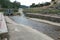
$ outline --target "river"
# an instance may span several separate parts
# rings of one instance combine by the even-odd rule
[[[25,25],[33,28],[34,29],[35,29],[47,35],[57,39],[60,33],[57,31],[56,32],[57,28],[59,31],[60,27],[58,26],[56,26],[44,23],[36,21],[34,21],[24,16],[11,16],[13,17],[9,17],[17,23]]]
[[[56,30],[59,30],[60,28],[59,26],[56,26],[44,23],[36,21],[34,21],[24,16],[24,14],[20,15],[22,16],[11,16],[10,18],[16,22],[17,23],[25,25],[33,28],[33,29],[37,29],[36,30],[45,34],[55,39],[58,39],[60,34],[60,32]]]

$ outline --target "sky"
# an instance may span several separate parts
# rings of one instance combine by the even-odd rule
[[[28,6],[32,4],[33,3],[37,4],[40,3],[51,2],[51,0],[16,0],[17,1],[21,3],[21,5],[25,5]],[[14,0],[10,0],[11,2],[16,1]]]

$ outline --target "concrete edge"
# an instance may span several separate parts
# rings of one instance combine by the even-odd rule
[[[8,29],[5,21],[5,16],[4,18],[3,12],[0,12],[2,20],[1,26],[2,26],[1,30],[1,34],[3,34],[8,33]]]
[[[17,23],[12,20],[8,17],[7,18],[11,21],[13,21],[10,23],[17,25],[19,25],[28,29],[29,30],[33,31],[42,36],[43,38],[46,37],[45,39],[48,40],[49,39],[54,40],[54,39],[47,35],[43,33],[36,30],[37,29],[32,29],[32,27],[25,25]]]
[[[59,26],[60,26],[60,23],[53,22],[46,20],[44,20],[36,18],[28,18],[35,21],[37,21],[47,23],[52,25]]]

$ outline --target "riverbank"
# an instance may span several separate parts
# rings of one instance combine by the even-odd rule
[[[45,23],[57,26],[60,26],[60,23],[53,22],[49,21],[36,18],[28,18],[34,21],[42,22]]]
[[[54,22],[59,23],[60,23],[60,15],[56,15],[55,13],[55,15],[51,14],[43,14],[35,13],[37,14],[31,13],[26,13],[25,15],[28,17],[41,19]]]
[[[5,17],[7,22],[7,26],[8,26],[10,36],[10,40],[55,40],[47,35],[45,35],[45,34],[38,31],[34,29],[33,29],[30,27],[20,24],[18,24],[11,20],[10,18],[6,17]]]

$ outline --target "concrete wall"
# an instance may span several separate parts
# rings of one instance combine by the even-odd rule
[[[56,22],[60,23],[60,18],[57,17],[47,16],[36,14],[24,14],[28,17],[37,18],[47,20],[54,22]]]
[[[0,12],[0,40],[2,40],[6,38],[8,39],[8,31],[6,23],[5,18],[3,14],[3,13]]]

